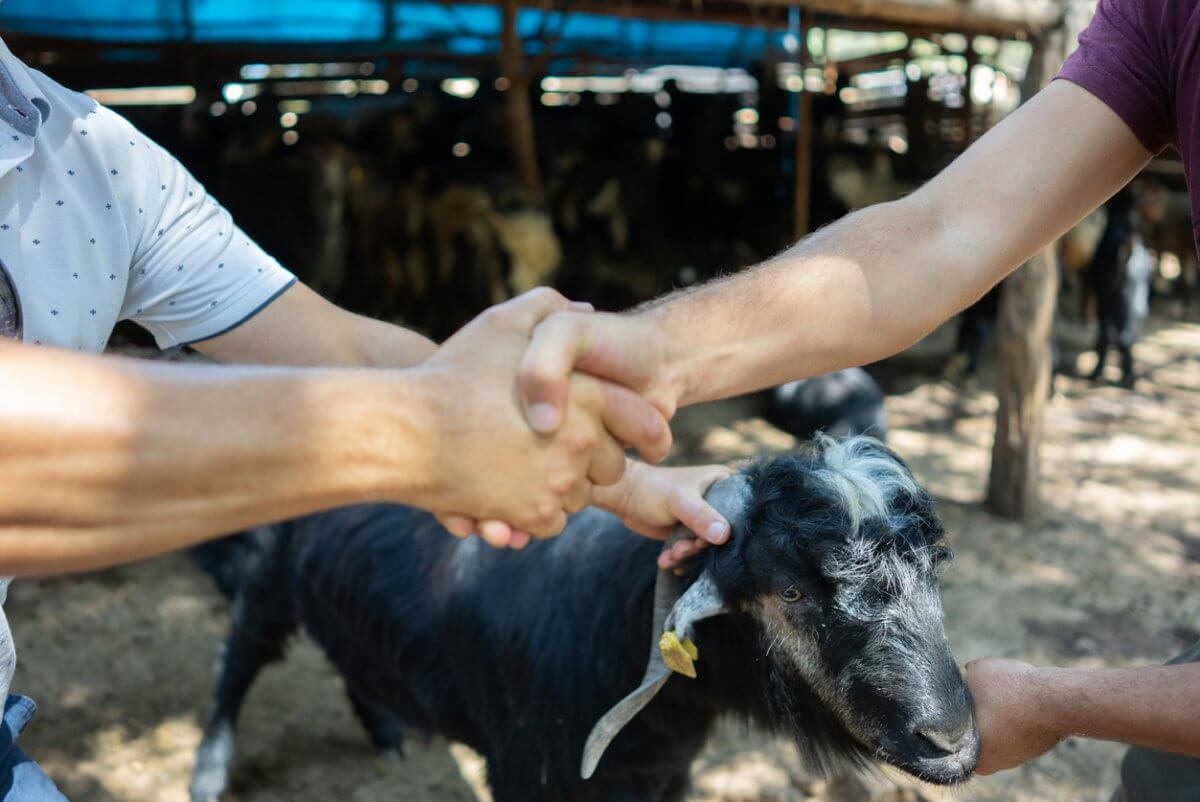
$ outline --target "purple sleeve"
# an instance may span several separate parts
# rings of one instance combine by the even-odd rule
[[[1099,0],[1094,18],[1080,36],[1078,49],[1069,57],[1057,77],[1079,85],[1100,99],[1122,118],[1146,149],[1156,154],[1173,141],[1169,70],[1168,37],[1163,29],[1164,3],[1153,0]]]

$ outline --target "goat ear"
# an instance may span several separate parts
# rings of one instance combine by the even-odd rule
[[[685,592],[682,581],[670,571],[659,571],[655,586],[653,627],[649,660],[642,680],[638,687],[604,715],[593,728],[586,741],[580,775],[586,780],[592,776],[604,752],[615,737],[654,697],[675,671],[691,677],[696,677],[693,661],[699,656],[692,639],[696,622],[727,612],[727,607],[710,574],[705,570]],[[748,478],[739,474],[723,480],[712,487],[706,498],[731,524],[731,534],[742,531],[751,491]],[[688,536],[680,528],[671,539]]]

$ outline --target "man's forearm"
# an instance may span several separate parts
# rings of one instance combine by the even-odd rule
[[[1187,664],[1120,669],[1098,669],[1094,670],[1049,668],[1037,670],[1031,677],[1031,708],[1042,712],[1045,721],[1063,735],[1071,734],[1147,747],[1200,758],[1200,664]]]
[[[399,368],[412,367],[424,361],[436,350],[436,345],[426,337],[401,327],[348,312],[327,301],[302,284],[297,283],[258,314],[231,331],[194,345],[197,350],[221,362],[249,364],[303,366],[382,367]]]
[[[427,405],[412,383],[393,371],[309,371],[153,364],[113,358],[99,358],[5,344],[0,349],[0,476],[0,575],[59,572],[106,565],[177,548],[211,536],[328,507],[374,499],[416,500],[425,476],[418,436]]]
[[[1150,156],[1116,114],[1088,92],[1066,81],[1056,81],[984,136],[930,183],[908,198],[863,210],[817,233],[759,268],[651,308],[658,334],[669,344],[669,368],[680,404],[736,394],[833,369],[866,363],[902,350],[979,297],[1002,278],[1055,239],[1132,178]]]
[[[975,143],[935,179],[908,198],[860,211],[813,235],[758,268],[659,301],[628,316],[559,314],[541,324],[522,363],[520,385],[531,427],[550,433],[560,424],[570,370],[581,370],[633,387],[669,415],[680,405],[738,394],[835,369],[866,363],[899,351],[978,298],[1002,278],[1062,234],[1132,178],[1151,156],[1119,117],[1097,98],[1067,81],[1056,81]]]

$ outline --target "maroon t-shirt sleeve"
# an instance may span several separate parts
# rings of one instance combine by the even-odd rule
[[[1078,49],[1068,58],[1057,77],[1079,85],[1103,101],[1119,115],[1148,150],[1156,154],[1173,141],[1172,86],[1170,63],[1173,39],[1164,19],[1171,0],[1099,0],[1094,18],[1080,36]]]

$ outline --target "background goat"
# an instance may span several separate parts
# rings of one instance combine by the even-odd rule
[[[197,754],[192,799],[212,800],[226,789],[237,711],[258,670],[281,655],[285,639],[300,623],[342,672],[355,708],[377,745],[399,748],[400,723],[465,743],[484,755],[495,802],[675,802],[687,792],[690,767],[719,715],[733,714],[794,738],[815,769],[880,759],[931,782],[950,784],[968,778],[979,752],[970,698],[946,642],[935,573],[948,551],[930,498],[899,459],[874,439],[858,438],[840,443],[824,437],[808,453],[771,459],[717,484],[709,496],[734,524],[730,544],[705,551],[682,579],[654,567],[659,544],[630,533],[611,515],[590,509],[574,516],[563,535],[518,552],[493,550],[477,539],[454,540],[423,512],[391,505],[343,509],[259,530],[246,537],[205,547],[205,561],[226,583],[237,574],[233,620],[216,695],[216,705]],[[659,640],[660,628],[672,629],[699,646],[695,680],[664,673],[656,649],[644,673],[646,646]],[[586,741],[589,763],[579,776]]]
[[[886,442],[888,428],[883,389],[864,369],[855,367],[783,384],[773,389],[767,416],[778,427],[800,439],[811,439],[820,432],[837,438],[866,434]]]
[[[1132,348],[1149,313],[1151,282],[1155,268],[1153,259],[1140,234],[1140,214],[1133,190],[1126,188],[1107,203],[1107,222],[1090,267],[1084,275],[1088,294],[1094,298],[1098,327],[1096,348],[1097,362],[1091,378],[1097,381],[1102,377],[1110,346],[1115,345],[1120,356],[1122,386],[1133,387],[1136,380]]]

